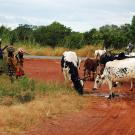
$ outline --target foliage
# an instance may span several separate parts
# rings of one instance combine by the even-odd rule
[[[75,49],[76,47],[78,49],[82,47],[83,45],[83,34],[76,32],[74,32],[68,36],[65,37],[63,41],[64,47],[69,48]]]
[[[35,88],[35,84],[34,80],[28,79],[30,78],[24,77],[20,78],[20,79],[12,84],[11,84],[10,80],[7,80],[6,78],[8,77],[0,76],[1,77],[5,78],[5,79],[1,79],[0,84],[1,82],[0,89],[0,99],[3,101],[5,97],[10,97],[14,100],[11,101],[15,102],[18,101],[22,103],[24,103],[32,100],[32,98],[33,100],[35,96],[34,94]],[[5,85],[8,84],[10,85]]]
[[[71,29],[69,28],[67,28],[63,25],[57,22],[53,22],[51,25],[45,26],[41,26],[34,31],[34,37],[36,42],[43,45],[49,45],[54,48],[55,46],[59,44],[59,41],[60,43],[62,39],[65,39],[63,38],[71,33]]]
[[[54,22],[51,24],[47,26],[36,26],[24,24],[20,24],[18,27],[13,30],[4,26],[0,26],[0,39],[1,37],[4,42],[17,42],[29,44],[33,44],[33,46],[37,44],[41,45],[42,46],[49,46],[53,48],[56,47],[66,47],[71,49],[80,48],[84,46],[85,45],[93,45],[97,46],[99,44],[103,45],[102,46],[102,47],[106,46],[108,48],[114,48],[118,49],[125,48],[129,42],[134,43],[135,43],[135,36],[134,38],[135,32],[135,16],[133,16],[131,23],[132,24],[125,24],[120,26],[114,25],[107,25],[103,26],[98,29],[93,28],[83,33],[77,32],[72,31],[71,28],[67,27],[62,24],[58,22]],[[108,43],[107,44],[107,45],[104,44]]]

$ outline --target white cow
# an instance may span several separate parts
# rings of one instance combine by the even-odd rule
[[[102,55],[106,53],[106,49],[102,50],[98,49],[100,50],[95,50],[95,54],[94,54],[96,59],[101,57]]]
[[[65,81],[70,80],[73,82],[74,87],[78,92],[79,94],[83,94],[83,83],[81,79],[80,81],[78,70],[80,65],[80,61],[75,52],[69,51],[65,51],[63,54],[61,61],[61,65],[62,71],[64,75]]]
[[[102,84],[106,82],[108,84],[109,88],[110,94],[109,98],[111,98],[113,94],[112,91],[112,89],[114,82],[131,82],[131,86],[130,90],[134,89],[133,88],[133,81],[135,78],[135,58],[125,58],[127,59],[120,60],[116,60],[108,62],[106,64],[104,71],[102,75],[97,75],[96,79],[95,80],[94,89],[95,89],[99,88]]]

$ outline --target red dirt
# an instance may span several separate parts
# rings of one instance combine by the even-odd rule
[[[135,93],[134,91],[132,92],[128,90],[129,88],[129,84],[125,84],[119,88],[121,94],[122,92],[124,96],[124,97],[120,98],[116,98],[110,101],[103,97],[94,97],[90,98],[90,102],[89,102],[87,107],[79,112],[64,116],[53,119],[42,120],[44,121],[35,129],[31,129],[31,130],[26,132],[25,135],[134,135],[135,133]],[[27,59],[25,62],[24,68],[27,75],[32,78],[40,80],[49,81],[47,80],[59,81],[63,81],[64,79],[63,74],[62,76],[60,65],[60,61],[58,60],[42,60],[36,59],[38,60]],[[93,85],[93,82],[87,82],[85,85],[85,90],[89,92]],[[108,90],[108,87],[104,85],[99,92],[103,92],[108,93],[107,88]],[[81,77],[83,73],[83,69],[81,64],[80,76],[81,74]]]

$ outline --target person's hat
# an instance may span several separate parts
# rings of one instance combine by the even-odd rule
[[[24,51],[21,47],[20,49],[19,47],[18,52],[23,53],[24,53]]]

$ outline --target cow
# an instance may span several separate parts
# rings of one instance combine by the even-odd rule
[[[87,58],[86,59],[84,62],[84,79],[87,78],[87,74],[89,76],[91,80],[94,80],[95,78],[95,73],[97,73],[98,61],[97,59]],[[91,75],[92,73],[92,77]]]
[[[104,70],[102,75],[97,75],[97,77],[96,77],[93,90],[95,90],[101,86],[102,84],[106,82],[108,84],[110,93],[109,95],[109,99],[110,99],[114,96],[113,95],[112,89],[115,83],[115,85],[121,82],[131,82],[131,85],[130,90],[133,90],[133,81],[135,78],[135,58],[126,58],[122,60],[116,60],[108,62],[107,62]]]
[[[100,56],[99,63],[100,69],[99,73],[102,74],[105,66],[107,62],[115,60],[121,60],[126,58],[129,56],[126,56],[124,52],[120,52],[118,55],[114,55],[110,52],[112,51],[108,51],[106,52],[102,55]]]
[[[75,52],[69,51],[65,51],[63,54],[61,61],[61,65],[62,71],[64,75],[65,81],[70,80],[74,83],[73,84],[74,87],[81,96],[83,93],[83,81],[80,79],[78,71],[80,63],[80,61]]]

